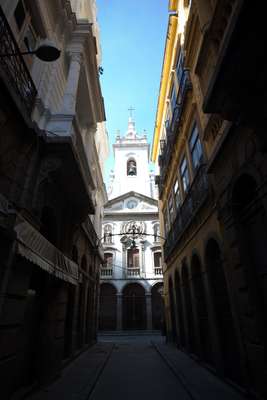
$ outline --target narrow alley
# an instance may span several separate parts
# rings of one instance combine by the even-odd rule
[[[163,337],[158,334],[140,334],[128,336],[122,333],[103,334],[99,338],[99,343],[77,358],[74,363],[65,368],[59,380],[26,398],[32,400],[52,400],[61,399],[68,400],[72,399],[83,400],[102,400],[108,398],[120,400],[126,399],[131,400],[138,398],[140,400],[151,398],[158,400],[166,398],[170,400],[178,399],[183,400],[213,399],[220,400],[239,400],[248,398],[229,384],[224,383],[213,374],[184,353],[166,345]]]
[[[264,3],[237,0],[0,0],[0,400],[216,400],[267,399],[267,122],[266,37]]]

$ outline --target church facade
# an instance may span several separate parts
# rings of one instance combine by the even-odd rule
[[[103,231],[103,239],[105,262],[101,269],[99,324],[99,330],[119,330],[160,329],[162,322],[162,270],[157,199],[157,192],[154,180],[154,173],[149,170],[149,146],[146,135],[137,135],[134,122],[130,116],[128,123],[128,128],[124,138],[117,135],[115,144],[113,144],[115,164],[110,176],[109,199],[104,208]],[[134,235],[128,233],[134,231],[139,233]]]

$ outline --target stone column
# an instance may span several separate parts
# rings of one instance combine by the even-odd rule
[[[128,278],[127,277],[127,249],[125,245],[123,245],[122,248],[122,262],[121,277],[124,279]]]
[[[117,319],[116,330],[122,330],[122,293],[117,293]]]
[[[145,275],[145,246],[143,242],[141,241],[140,245],[141,257],[140,256],[141,263],[140,268],[141,276],[144,277],[145,277],[146,273]]]
[[[63,98],[61,113],[74,114],[75,112],[77,94],[80,72],[82,57],[80,53],[71,53],[70,56],[71,59],[69,69],[67,81]]]
[[[147,325],[146,329],[148,330],[152,330],[152,304],[151,293],[146,293],[146,315]]]

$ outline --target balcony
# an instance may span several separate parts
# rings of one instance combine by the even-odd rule
[[[166,140],[160,140],[160,153],[158,161],[160,167],[162,182],[161,189],[159,186],[159,197],[161,198],[163,186],[166,176],[169,165],[172,157],[174,146],[175,141],[178,134],[179,125],[187,93],[192,87],[188,71],[187,69],[184,69],[181,75],[181,79],[176,103],[177,103],[173,111],[172,118],[170,122],[166,127]]]
[[[154,270],[154,274],[157,276],[162,276],[163,272],[162,267],[155,267]]]
[[[140,268],[127,268],[127,277],[136,277],[138,276],[139,278],[140,274]]]
[[[5,83],[9,92],[20,111],[21,110],[24,117],[28,122],[32,112],[36,97],[37,91],[26,64],[23,58],[20,54],[17,54],[13,56],[0,58],[0,76]],[[19,53],[20,50],[7,20],[0,5],[0,54],[8,54]]]
[[[175,219],[172,224],[171,228],[167,236],[167,238],[164,244],[164,255],[166,261],[173,251],[178,245],[181,238],[186,229],[190,226],[199,210],[203,205],[207,199],[210,192],[210,188],[206,171],[206,165],[202,164],[199,168],[197,172],[189,190],[181,206],[177,212]]]
[[[100,270],[100,274],[101,278],[112,278],[113,274],[113,269],[111,268],[101,268]]]

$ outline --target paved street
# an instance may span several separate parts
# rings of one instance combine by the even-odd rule
[[[222,382],[212,374],[189,357],[164,343],[164,339],[160,335],[124,336],[105,335],[99,337],[99,343],[78,358],[64,370],[61,377],[51,385],[28,397],[33,400],[73,399],[78,400],[101,400],[112,398],[119,400],[146,399],[150,398],[161,400],[165,398],[171,399],[188,400],[210,399],[223,400],[240,400],[248,397],[243,396],[232,387]]]

